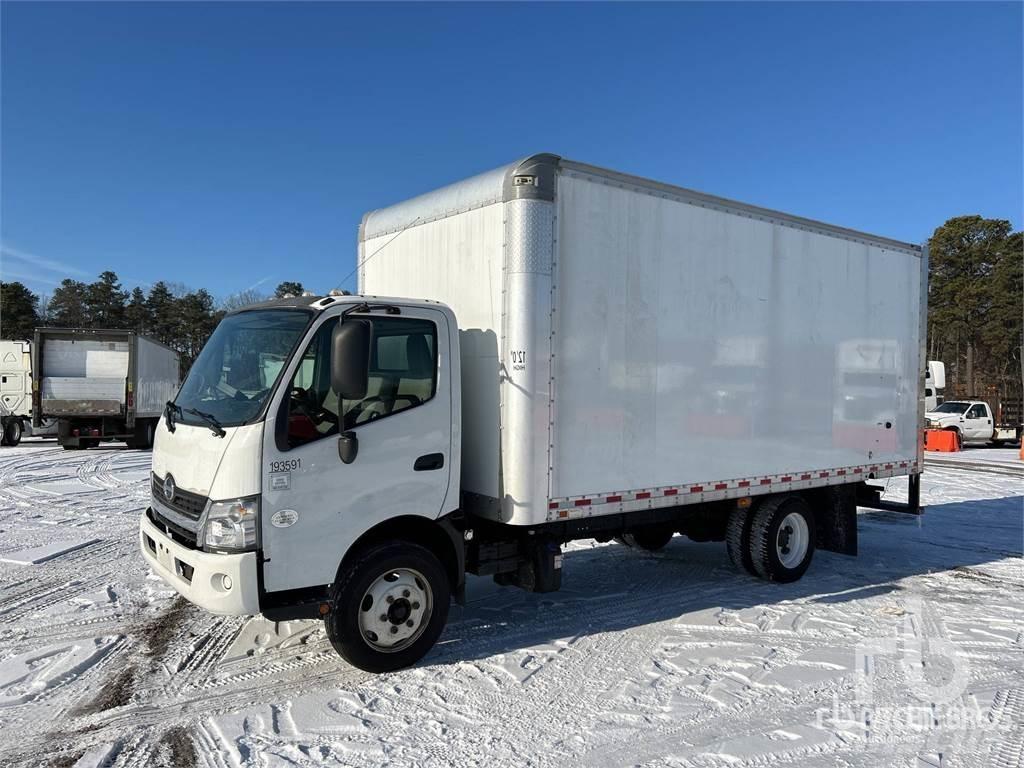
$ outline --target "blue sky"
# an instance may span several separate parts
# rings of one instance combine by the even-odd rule
[[[1022,5],[993,3],[472,5],[4,3],[2,7],[1,275],[47,293],[65,276],[88,280],[104,269],[114,269],[128,286],[164,279],[206,288],[218,297],[253,286],[269,292],[280,280],[295,279],[316,290],[329,290],[354,267],[357,226],[362,213],[531,153],[544,151],[896,238],[920,242],[950,215],[974,214],[1022,221]]]

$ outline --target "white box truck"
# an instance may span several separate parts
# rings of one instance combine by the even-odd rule
[[[152,339],[129,330],[40,328],[35,333],[33,348],[33,369],[38,374],[33,383],[33,424],[38,426],[48,419],[57,419],[59,443],[68,450],[96,447],[101,441],[124,440],[130,447],[151,448],[157,423],[166,404],[175,394],[180,384],[180,367],[178,354],[170,348]]]
[[[910,476],[910,512],[919,509],[927,256],[919,247],[545,155],[538,155],[364,216],[359,233],[359,295],[292,298],[250,306],[223,318],[158,427],[153,459],[152,504],[140,520],[140,550],[154,571],[192,601],[213,612],[285,619],[321,617],[334,647],[353,664],[377,672],[416,662],[440,636],[452,596],[461,600],[467,572],[540,593],[560,588],[563,543],[588,537],[655,551],[679,533],[701,541],[722,541],[740,571],[783,583],[802,577],[816,548],[856,554],[856,503],[880,504],[867,479]]]

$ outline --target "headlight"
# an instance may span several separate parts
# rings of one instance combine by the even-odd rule
[[[255,549],[256,543],[257,525],[259,514],[259,496],[234,500],[211,503],[206,515],[203,539],[205,547],[218,549],[247,550]]]

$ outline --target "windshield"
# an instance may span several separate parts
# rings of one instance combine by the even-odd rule
[[[203,420],[184,411],[195,409],[211,416],[222,426],[235,426],[247,423],[258,416],[280,373],[309,323],[313,313],[306,310],[290,309],[270,309],[245,311],[225,317],[217,327],[192,367],[175,401],[183,412],[176,418],[183,423],[204,424]]]
[[[969,403],[961,402],[944,402],[944,403],[935,408],[933,412],[962,414],[969,408]]]

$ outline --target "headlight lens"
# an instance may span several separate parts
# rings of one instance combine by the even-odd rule
[[[205,547],[218,549],[247,550],[255,549],[256,543],[257,524],[259,513],[259,496],[212,503],[206,515],[203,538]]]

